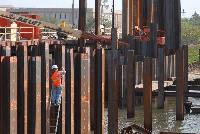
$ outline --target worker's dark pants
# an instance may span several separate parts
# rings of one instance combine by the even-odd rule
[[[53,102],[56,106],[57,105],[61,103],[61,96],[62,90],[61,86],[57,87],[52,86],[51,97],[52,104]]]

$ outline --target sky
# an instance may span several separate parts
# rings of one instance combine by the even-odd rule
[[[48,7],[57,8],[67,8],[71,7],[72,3],[72,0],[0,0],[0,5],[11,5],[15,7],[25,7],[42,8],[50,8]],[[200,14],[200,10],[199,6],[200,4],[200,0],[181,0],[181,5],[183,10],[184,9],[186,13],[182,14],[183,17],[190,17],[195,11]],[[115,0],[115,8],[119,10],[121,10],[121,8],[122,0]],[[94,5],[95,0],[87,0],[87,4],[88,8],[94,8],[95,3]],[[79,0],[74,0],[75,2],[75,7],[78,7],[78,4]],[[112,1],[113,0],[108,0],[110,5],[111,5]]]

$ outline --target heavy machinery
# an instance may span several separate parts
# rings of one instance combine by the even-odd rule
[[[55,30],[59,36],[66,37],[66,35],[69,35],[78,38],[82,38],[87,39],[94,40],[97,42],[99,42],[109,44],[111,43],[111,37],[100,36],[82,31],[73,29],[71,26],[66,24],[64,27],[62,25],[60,26],[50,23],[39,20],[34,19],[30,18],[20,15],[2,11],[0,11],[0,18],[4,18],[9,20],[13,22],[18,22],[30,25],[34,27],[45,28]],[[143,28],[141,29],[136,27],[134,30],[134,31],[136,34],[134,38],[140,40],[147,42],[150,39],[149,36],[150,31],[148,27],[147,28]],[[157,44],[164,45],[165,43],[165,38],[162,34],[162,36],[157,37]],[[120,41],[118,41],[118,44],[121,45],[128,45],[128,43]],[[158,33],[160,32],[162,31],[158,31]],[[162,33],[164,33],[163,31]]]
[[[94,40],[98,42],[102,42],[109,43],[111,42],[111,38],[107,38],[99,36],[89,33],[83,32],[79,30],[74,30],[76,29],[71,28],[71,26],[67,25],[64,26],[66,27],[61,27],[55,24],[50,23],[39,20],[34,19],[30,18],[20,15],[7,12],[1,11],[0,12],[0,18],[4,18],[9,20],[13,22],[18,22],[30,25],[34,27],[45,28],[55,30],[60,35],[69,35],[78,38],[82,38],[87,39]],[[122,43],[121,41],[120,43]]]

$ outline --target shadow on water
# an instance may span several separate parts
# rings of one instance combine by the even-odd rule
[[[153,121],[152,126],[153,124],[153,130],[152,134],[158,134],[162,131],[168,131],[181,133],[195,133],[200,134],[200,115],[198,114],[185,114],[185,120],[181,121],[176,121],[176,112],[175,114],[176,108],[176,103],[175,98],[174,98],[169,97],[165,99],[165,108],[163,109],[157,109],[156,106],[156,99],[153,99],[153,105],[152,109],[153,117]],[[136,113],[135,118],[129,119],[126,118],[126,110],[127,109],[119,110],[119,129],[121,130],[123,127],[128,126],[131,124],[135,123],[138,125],[144,126],[143,125],[143,106],[137,106],[136,109]],[[189,98],[189,101],[193,101],[191,102],[195,105],[200,105],[200,98]],[[105,124],[106,122],[105,132],[107,132],[107,125],[108,119],[107,114],[107,110],[106,108],[105,115]]]

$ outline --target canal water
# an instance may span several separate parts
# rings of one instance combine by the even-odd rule
[[[169,132],[188,133],[193,133],[200,134],[200,114],[185,114],[185,120],[181,121],[176,121],[176,112],[175,114],[176,108],[176,102],[174,97],[167,97],[165,101],[165,108],[163,109],[157,109],[156,106],[156,99],[157,98],[153,99],[153,105],[152,109],[153,117],[153,121],[152,123],[153,127],[152,134],[159,134],[160,132],[171,131]],[[126,118],[126,111],[125,109],[121,110],[119,110],[119,126],[120,130],[124,127],[129,125],[135,123],[138,125],[143,126],[143,106],[137,106],[136,109],[136,113],[135,118],[129,119]],[[189,101],[192,101],[193,105],[200,105],[200,98],[189,98]],[[105,131],[107,134],[107,125],[108,119],[107,117],[108,113],[106,108],[105,115],[105,122],[106,124]]]

